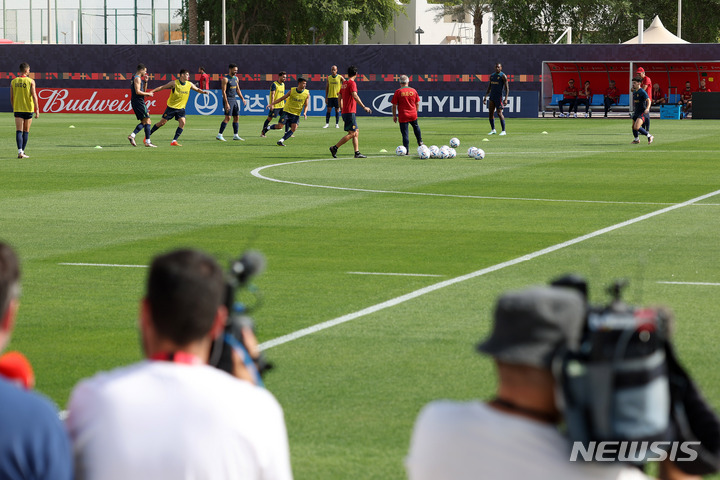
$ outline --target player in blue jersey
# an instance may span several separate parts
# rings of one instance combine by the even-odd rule
[[[151,92],[146,92],[148,78],[146,65],[140,63],[137,67],[131,86],[131,105],[139,123],[128,137],[129,142],[135,147],[137,145],[135,139],[136,134],[144,129],[145,134],[144,145],[147,147],[156,147],[150,142],[151,128],[151,122],[149,112],[145,101],[145,97],[151,97],[155,94]]]
[[[243,96],[238,87],[238,80],[236,75],[238,71],[238,66],[232,62],[229,66],[228,75],[224,76],[221,81],[221,88],[223,99],[225,116],[218,133],[216,139],[220,141],[226,141],[222,135],[232,115],[233,119],[233,129],[234,133],[233,140],[245,140],[238,135],[239,131],[239,106],[237,102],[237,96],[247,107],[247,101]]]
[[[489,120],[491,127],[491,131],[489,135],[497,134],[495,127],[494,118],[496,110],[500,120],[502,129],[500,136],[506,135],[505,126],[505,121],[503,113],[503,108],[507,103],[507,99],[509,95],[509,83],[507,77],[502,71],[502,64],[498,63],[495,66],[495,73],[490,75],[490,81],[487,90],[483,99],[484,104],[489,95],[488,107],[489,111]],[[505,96],[503,99],[503,92],[505,92]]]
[[[647,136],[649,145],[653,142],[654,138],[649,132],[649,112],[651,104],[651,100],[646,91],[641,86],[642,78],[636,76],[632,81],[633,117],[632,118],[633,124],[632,128],[634,139],[631,143],[636,144],[640,144],[638,133]]]

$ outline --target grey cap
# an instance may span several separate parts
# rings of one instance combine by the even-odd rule
[[[525,290],[504,293],[499,299],[495,310],[493,331],[488,339],[478,345],[478,350],[506,363],[549,368],[555,353],[562,347],[573,349],[579,345],[585,316],[585,305],[582,297],[577,291],[559,287],[533,287]]]

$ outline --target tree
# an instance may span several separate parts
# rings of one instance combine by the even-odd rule
[[[393,0],[263,0],[226,0],[227,38],[228,43],[239,44],[303,44],[312,42],[313,34],[309,29],[315,27],[315,39],[317,43],[340,43],[342,39],[342,20],[348,20],[351,33],[356,36],[360,29],[372,33],[377,25],[386,30],[391,26],[394,14],[404,12],[404,7]],[[212,43],[220,43],[222,38],[221,13],[221,0],[196,0],[198,9],[198,21],[210,21]],[[187,25],[189,14],[189,7],[183,14],[183,24]]]
[[[450,3],[446,3],[430,8],[438,12],[435,19],[437,21],[448,15],[455,19],[463,19],[469,14],[472,18],[472,22],[474,26],[474,44],[482,44],[482,34],[483,14],[490,12],[490,2],[481,0],[455,0]]]
[[[188,42],[190,44],[198,44],[198,7],[197,0],[187,0],[187,4]]]

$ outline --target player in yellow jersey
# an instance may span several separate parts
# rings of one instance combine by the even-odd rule
[[[29,77],[30,66],[24,62],[20,64],[18,77],[12,80],[10,94],[14,113],[16,128],[16,139],[18,150],[18,158],[30,158],[25,153],[25,148],[28,141],[30,127],[32,123],[33,111],[35,114],[35,118],[39,118],[39,105],[36,88],[35,81]]]
[[[286,71],[281,71],[278,75],[278,80],[271,83],[268,105],[269,113],[264,123],[261,133],[261,137],[265,137],[268,130],[282,128],[284,112],[284,102],[280,102],[276,105],[273,105],[273,102],[281,97],[285,94],[285,87],[284,83],[286,79]],[[277,116],[278,118],[278,123],[272,126],[269,126],[270,121]],[[289,127],[286,126],[286,132]]]
[[[307,113],[309,106],[309,90],[306,89],[306,79],[299,77],[297,81],[298,83],[297,87],[291,88],[289,92],[272,103],[272,105],[285,101],[284,112],[285,110],[285,120],[290,127],[290,129],[284,133],[286,134],[276,143],[280,146],[285,146],[284,141],[291,137],[297,128],[301,114],[307,120]]]
[[[153,126],[151,130],[151,134],[166,124],[168,120],[175,118],[178,122],[178,127],[176,130],[174,138],[171,143],[171,146],[181,146],[177,140],[182,133],[186,122],[185,117],[185,110],[189,97],[190,89],[202,94],[207,94],[208,92],[199,88],[189,81],[190,72],[183,68],[179,73],[178,79],[156,88],[150,93],[154,93],[166,89],[171,89],[171,93],[167,102],[167,107],[160,121]]]
[[[326,124],[323,128],[329,128],[329,121],[332,108],[335,108],[336,128],[339,128],[340,105],[339,102],[339,94],[344,78],[340,75],[337,74],[337,66],[333,65],[331,68],[331,75],[327,77],[326,93],[325,97],[326,97],[327,110],[326,115]]]

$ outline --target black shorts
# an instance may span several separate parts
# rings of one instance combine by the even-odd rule
[[[268,118],[272,118],[277,117],[281,121],[284,114],[284,109],[282,108],[275,108],[269,111]]]
[[[634,113],[632,119],[634,123],[637,119],[642,119],[642,123],[645,124],[649,118],[649,114],[647,114],[643,112],[644,113],[637,114],[639,113]]]
[[[490,97],[489,96],[487,105],[489,109],[491,101],[493,103],[496,110],[503,110],[504,106],[503,104],[502,97]]]
[[[335,98],[328,98],[327,101],[327,107],[330,108],[334,108],[339,109],[339,98],[337,97],[333,97]]]
[[[150,117],[147,106],[144,102],[131,102],[132,107],[137,119],[142,120]]]
[[[228,99],[229,106],[230,108],[229,109],[224,111],[226,117],[227,116],[239,116],[239,106],[237,101],[234,97],[233,99]]]
[[[174,118],[179,121],[180,118],[184,118],[185,116],[185,109],[176,109],[169,107],[167,107],[162,117],[166,120],[170,120]]]
[[[27,120],[32,119],[34,114],[33,112],[15,112],[13,117],[20,118]]]
[[[353,132],[358,130],[358,127],[356,121],[355,113],[343,113],[342,116],[344,123],[344,130],[348,132]]]
[[[301,116],[292,114],[285,112],[284,117],[284,122],[282,123],[285,123],[289,125],[295,124],[299,124],[300,118],[300,117]]]

